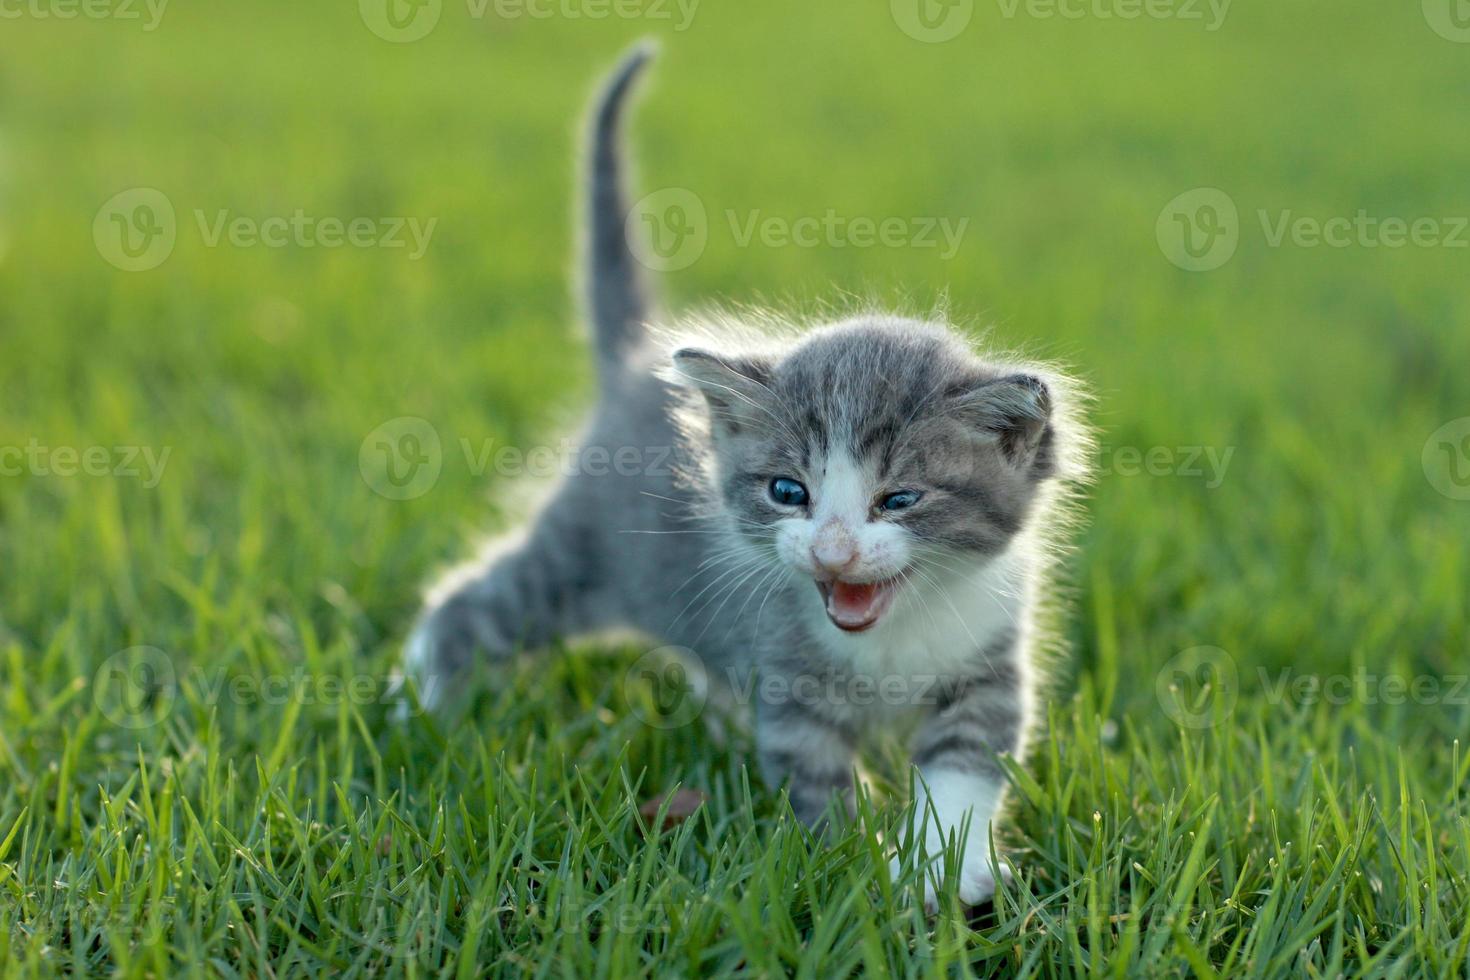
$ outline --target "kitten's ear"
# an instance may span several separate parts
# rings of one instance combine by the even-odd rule
[[[736,433],[747,427],[758,427],[770,422],[770,410],[764,405],[770,396],[768,385],[771,374],[770,364],[761,359],[750,357],[724,356],[702,349],[684,347],[672,355],[676,378],[703,393],[713,418],[728,431]]]
[[[958,416],[988,439],[994,439],[1009,462],[1039,479],[1051,475],[1052,404],[1050,390],[1040,378],[1027,374],[1014,374],[979,382],[956,395],[953,404]]]

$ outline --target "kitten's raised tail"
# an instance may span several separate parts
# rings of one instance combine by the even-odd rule
[[[643,272],[628,239],[624,155],[621,137],[621,122],[628,96],[638,75],[654,53],[655,45],[646,40],[633,48],[610,75],[595,103],[591,120],[586,235],[584,253],[586,304],[601,374],[605,381],[617,375],[629,352],[640,343],[649,313],[649,302]]]

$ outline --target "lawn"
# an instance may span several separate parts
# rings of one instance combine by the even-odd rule
[[[904,2],[431,2],[439,21],[412,42],[372,4],[29,1],[0,8],[0,969],[8,975],[731,974],[1464,975],[1470,968],[1470,629],[1470,231],[1470,36],[1442,3],[985,2],[919,21]],[[499,448],[554,445],[591,397],[591,369],[566,281],[574,239],[575,125],[594,80],[631,40],[648,34],[663,42],[634,127],[642,189],[684,188],[705,210],[706,247],[659,279],[671,308],[748,301],[809,311],[853,295],[926,310],[938,303],[995,343],[1066,361],[1093,387],[1101,450],[1069,581],[1044,735],[1014,779],[1011,814],[996,843],[1017,874],[990,909],[925,918],[888,879],[875,834],[896,821],[904,787],[884,783],[868,817],[829,846],[814,846],[752,769],[743,737],[719,745],[643,677],[638,646],[575,647],[499,673],[463,721],[390,723],[386,680],[425,581],[476,534],[509,526],[536,491],[493,461]],[[406,487],[372,464],[377,443],[403,434],[419,418],[438,441],[435,478]],[[638,814],[677,786],[709,797],[683,822]],[[785,242],[802,217],[837,230]],[[869,242],[862,230],[890,219],[897,238]]]

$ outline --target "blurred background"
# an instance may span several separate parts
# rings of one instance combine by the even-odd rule
[[[767,303],[806,312],[851,296],[924,309],[941,303],[996,344],[1067,362],[1094,388],[1102,452],[1074,574],[1073,661],[1060,680],[1062,716],[1080,687],[1108,738],[1131,727],[1173,737],[1153,682],[1182,650],[1222,649],[1238,680],[1240,730],[1279,734],[1278,760],[1358,750],[1419,759],[1415,780],[1450,793],[1459,776],[1444,749],[1470,718],[1470,703],[1359,703],[1346,728],[1332,728],[1330,706],[1268,701],[1280,670],[1448,676],[1464,670],[1470,527],[1470,183],[1470,13],[1460,1],[880,0],[789,3],[776,0],[339,0],[334,3],[14,0],[0,11],[0,448],[0,673],[9,692],[9,764],[37,779],[77,727],[96,733],[74,685],[115,651],[143,644],[242,674],[329,661],[385,673],[431,569],[462,554],[466,534],[503,527],[521,492],[482,461],[485,448],[551,441],[589,400],[591,375],[570,289],[581,116],[594,84],[634,39],[657,37],[662,47],[629,130],[650,214],[697,221],[658,279],[672,310],[712,301]],[[308,737],[313,714],[224,706],[217,721],[233,751],[278,750],[282,732]],[[432,476],[408,486],[369,462],[376,444],[409,433],[437,441]],[[592,696],[572,683],[532,724],[539,731]]]

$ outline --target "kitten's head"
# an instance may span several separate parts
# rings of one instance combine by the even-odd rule
[[[810,577],[823,595],[829,620],[842,631],[862,632],[878,624],[910,576],[967,562],[979,565],[1003,551],[1024,526],[1044,483],[1057,472],[1059,457],[1052,386],[1035,371],[987,364],[946,328],[913,321],[862,319],[821,328],[780,353],[731,353],[704,347],[683,347],[673,354],[677,374],[701,393],[707,408],[711,473],[721,502],[739,534],[794,573]]]

